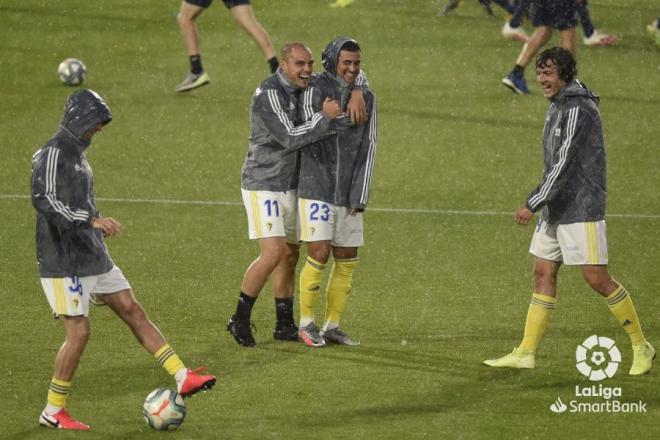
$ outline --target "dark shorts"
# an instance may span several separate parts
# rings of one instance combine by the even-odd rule
[[[228,9],[230,9],[236,6],[243,5],[250,5],[250,0],[223,0],[223,2]],[[187,3],[198,6],[204,8],[208,8],[214,0],[183,0]]]
[[[547,26],[557,30],[561,31],[576,27],[577,23],[577,8],[575,0],[533,0],[531,5],[532,23],[534,27],[543,26]]]

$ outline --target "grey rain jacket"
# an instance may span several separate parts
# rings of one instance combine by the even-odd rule
[[[353,126],[349,129],[319,141],[301,151],[301,164],[297,195],[301,198],[319,200],[338,206],[350,207],[363,211],[367,207],[376,150],[377,113],[375,96],[364,82],[360,87],[363,91],[368,114],[368,121],[360,126]],[[341,47],[348,41],[355,41],[348,38],[337,38],[326,47],[323,53],[323,64],[326,71],[314,77],[311,84],[303,94],[302,116],[304,120],[309,120],[322,105],[325,98],[329,97],[340,101],[342,109],[345,111],[352,87],[336,74],[336,67]],[[366,80],[362,72],[356,83],[360,84]]]
[[[578,81],[574,80],[563,88],[551,101],[546,117],[543,135],[544,172],[542,183],[528,195],[527,206],[533,213],[542,208],[541,218],[550,223],[565,224],[605,220],[607,194],[606,189],[606,155],[602,125],[598,106],[599,98]]]
[[[298,95],[303,91],[291,83],[282,70],[278,69],[276,73],[264,80],[254,93],[251,106],[251,133],[247,155],[242,170],[242,188],[247,190],[270,191],[286,191],[295,189],[297,184],[298,150],[309,144],[349,126],[350,118],[343,117],[332,121],[319,109],[304,123],[297,118],[298,108]]]
[[[101,97],[91,90],[81,89],[68,98],[59,130],[54,137],[34,154],[32,160],[31,195],[36,212],[36,247],[38,270],[42,278],[60,278],[74,276],[82,277],[107,273],[114,265],[104,243],[102,233],[99,229],[92,229],[90,221],[99,214],[94,201],[92,171],[83,151],[91,144],[82,136],[98,124],[107,124],[112,118],[110,110]]]

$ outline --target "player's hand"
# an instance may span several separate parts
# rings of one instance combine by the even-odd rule
[[[119,235],[123,232],[123,228],[121,224],[113,218],[109,217],[100,217],[92,219],[91,226],[96,229],[100,229],[103,233],[104,236],[108,236]]]
[[[533,217],[534,213],[525,206],[523,206],[518,209],[515,215],[515,220],[517,224],[522,225],[528,225]]]
[[[366,109],[366,104],[364,100],[364,96],[362,90],[358,89],[354,89],[351,93],[351,96],[348,102],[347,107],[347,113],[349,114],[354,125],[360,125],[364,124],[367,120],[368,115]]]
[[[338,101],[332,99],[327,96],[323,103],[322,111],[332,120],[336,119],[342,112]]]

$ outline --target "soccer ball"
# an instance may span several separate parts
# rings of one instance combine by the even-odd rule
[[[86,68],[83,62],[74,58],[67,58],[59,64],[57,72],[60,79],[65,85],[74,86],[82,84],[86,77]]]
[[[176,430],[183,422],[187,411],[185,403],[182,396],[173,390],[163,388],[159,388],[149,393],[146,398],[143,407],[143,413],[145,420],[150,427],[156,430]]]

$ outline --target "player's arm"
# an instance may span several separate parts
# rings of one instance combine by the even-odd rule
[[[66,174],[65,167],[61,160],[62,152],[56,148],[47,148],[36,153],[32,160],[31,197],[35,209],[45,215],[48,221],[64,229],[78,227],[89,226],[93,214],[86,210],[72,207],[60,198],[58,192],[58,182],[66,181],[70,179]]]
[[[356,158],[356,167],[353,178],[350,196],[350,203],[352,212],[361,212],[365,210],[369,199],[371,181],[376,152],[377,138],[377,109],[375,96],[371,94],[369,109],[369,115],[362,139],[359,152]]]
[[[275,89],[263,89],[255,98],[253,109],[258,119],[262,122],[269,134],[273,137],[287,150],[296,150],[337,132],[331,126],[331,121],[339,116],[340,112],[339,104],[335,101],[328,99],[322,104],[322,110],[313,113],[310,119],[302,124],[295,125],[284,109],[285,102]]]
[[[567,111],[561,124],[562,130],[561,144],[554,163],[544,174],[542,182],[529,194],[526,203],[526,208],[533,213],[536,212],[553,199],[566,185],[568,177],[566,172],[574,158],[580,146],[584,144],[588,135],[587,125],[593,123],[592,118],[584,109],[577,106],[571,108]],[[550,136],[554,135],[550,132]]]

